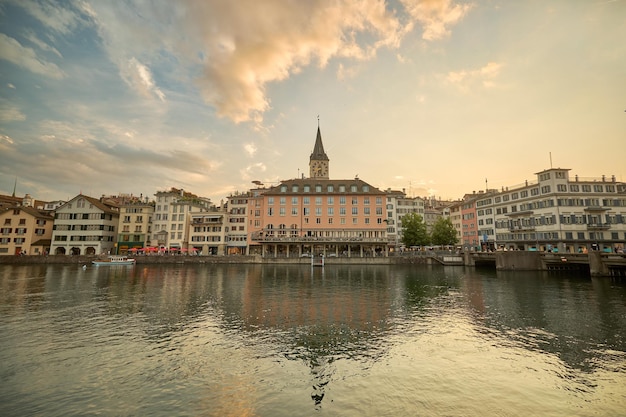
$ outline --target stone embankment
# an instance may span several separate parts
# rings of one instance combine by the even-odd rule
[[[311,258],[264,258],[259,255],[244,256],[240,255],[230,256],[135,256],[137,264],[237,264],[294,264],[311,265]],[[85,256],[51,255],[47,256],[27,255],[25,256],[0,256],[0,264],[26,265],[41,264],[67,264],[90,265],[91,261],[103,258],[96,256]],[[345,265],[377,265],[410,264],[428,264],[428,258],[419,256],[400,256],[396,257],[349,257],[328,257],[324,260],[326,265],[340,264]]]

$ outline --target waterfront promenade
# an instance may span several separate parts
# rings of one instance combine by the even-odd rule
[[[594,276],[626,277],[626,254],[591,252],[587,254],[563,254],[543,252],[518,251],[500,252],[465,252],[457,253],[442,251],[431,251],[427,252],[408,252],[386,257],[326,257],[323,265],[400,265],[413,264],[476,267],[485,267],[508,271],[518,270],[529,271],[568,271],[584,273]],[[139,255],[134,257],[138,265],[170,264],[275,264],[296,265],[312,265],[310,257],[276,257],[256,255],[204,256],[172,255]],[[0,264],[26,265],[31,264],[74,264],[91,266],[93,260],[101,258],[103,256],[72,256],[66,255],[28,256],[0,256]]]

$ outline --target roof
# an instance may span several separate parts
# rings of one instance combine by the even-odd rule
[[[14,206],[12,207],[7,207],[0,211],[2,213],[18,209],[19,210],[34,217],[49,220],[54,220],[54,217],[46,211],[42,211],[28,206]]]
[[[318,194],[329,195],[386,195],[386,193],[357,178],[353,179],[342,179],[306,178],[300,179],[293,179],[281,181],[278,185],[261,192],[264,195],[314,195]],[[322,192],[315,192],[315,185],[322,185]],[[309,185],[311,188],[309,192],[304,191],[304,185]],[[327,186],[333,185],[333,191],[329,192]],[[345,191],[339,191],[339,186],[345,186]],[[283,186],[287,187],[285,192],[280,191]],[[298,186],[298,191],[292,191],[294,186]],[[356,191],[351,191],[352,186],[356,186]],[[369,191],[363,191],[365,185]]]

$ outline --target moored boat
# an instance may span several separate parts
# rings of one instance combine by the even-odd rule
[[[120,255],[113,256],[109,256],[106,260],[95,260],[91,263],[96,266],[115,265],[133,265],[137,262],[135,259]]]

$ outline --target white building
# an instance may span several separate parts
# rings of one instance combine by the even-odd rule
[[[50,249],[51,254],[60,255],[64,254],[71,255],[89,255],[113,253],[116,240],[119,217],[119,207],[107,204],[95,198],[80,194],[58,208],[55,213],[54,227]]]
[[[388,189],[386,199],[386,209],[387,235],[389,238],[389,245],[397,247],[402,246],[402,240],[403,236],[402,229],[402,219],[406,214],[413,213],[419,214],[424,220],[425,216],[425,207],[424,200],[420,197],[407,197],[404,190],[398,191]]]
[[[581,252],[589,250],[614,251],[624,247],[626,239],[626,183],[616,181],[615,177],[585,178],[569,177],[569,169],[553,168],[536,173],[537,181],[506,188],[499,192],[494,192],[476,201],[478,225],[482,243],[491,247],[511,249],[571,252]]]
[[[227,197],[228,221],[226,233],[227,254],[238,254],[243,255],[247,254],[247,235],[248,213],[247,213],[249,193],[241,193],[237,192]]]
[[[188,248],[190,243],[188,233],[191,220],[190,213],[200,213],[208,211],[214,207],[208,198],[198,196],[180,189],[172,188],[168,191],[160,191],[156,193],[155,209],[153,218],[152,235],[151,244],[157,246],[161,249],[174,250],[180,251],[184,248]]]

